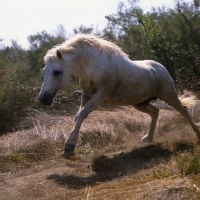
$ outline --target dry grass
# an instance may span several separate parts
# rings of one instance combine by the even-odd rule
[[[166,109],[161,109],[158,123],[153,144],[144,144],[140,142],[140,138],[148,131],[150,121],[150,117],[137,111],[131,107],[116,107],[110,109],[106,108],[95,111],[85,120],[82,126],[75,156],[67,160],[60,156],[63,143],[65,139],[68,135],[74,124],[74,115],[63,116],[52,114],[39,113],[31,117],[33,128],[5,135],[0,138],[0,199],[84,199],[88,200],[105,199],[182,199],[200,199],[200,147],[197,142],[197,139],[191,128],[183,118],[175,111],[165,106]],[[200,105],[191,110],[195,121],[200,121]],[[158,106],[163,107],[159,102]]]

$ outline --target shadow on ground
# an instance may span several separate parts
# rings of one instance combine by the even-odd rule
[[[173,146],[173,150],[166,149],[160,144],[152,144],[147,146],[134,149],[130,152],[124,153],[114,156],[110,158],[106,156],[100,156],[94,159],[92,163],[92,169],[96,174],[88,177],[82,177],[70,175],[66,173],[62,175],[54,174],[47,177],[48,180],[51,180],[61,186],[64,186],[70,189],[76,190],[81,189],[89,185],[93,186],[99,182],[109,181],[116,178],[130,174],[133,174],[141,170],[148,169],[155,167],[157,164],[162,163],[168,162],[172,156],[178,152],[183,152],[187,150],[193,151],[195,145],[184,143],[175,143]]]

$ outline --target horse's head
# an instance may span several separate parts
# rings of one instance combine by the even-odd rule
[[[56,53],[55,58],[47,57],[46,62],[46,64],[43,70],[44,72],[44,80],[38,98],[40,102],[41,103],[45,105],[50,106],[54,98],[61,90],[65,88],[68,82],[69,78],[70,74],[71,76],[70,63],[71,62],[73,55],[71,54],[66,55],[68,56],[63,56],[61,52],[62,51],[56,50]]]

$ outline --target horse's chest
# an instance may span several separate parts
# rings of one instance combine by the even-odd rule
[[[85,93],[90,97],[92,97],[96,91],[96,89],[95,85],[93,81],[82,81],[81,84],[81,86]]]

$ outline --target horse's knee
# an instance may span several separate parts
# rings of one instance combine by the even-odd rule
[[[79,121],[83,121],[86,117],[87,119],[88,114],[87,110],[83,108],[80,110],[79,111],[76,115],[75,118],[75,122]]]
[[[159,113],[159,109],[156,107],[151,105],[151,110],[149,110],[149,115],[153,118],[151,119],[157,120]]]
[[[76,124],[80,111],[80,110],[79,110],[76,115],[75,118],[75,122]]]

